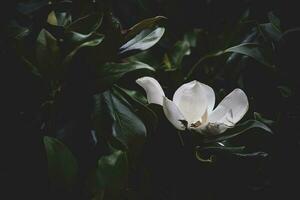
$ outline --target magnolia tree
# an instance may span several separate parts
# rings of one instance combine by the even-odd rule
[[[165,134],[174,135],[180,142],[176,149],[189,149],[184,155],[192,155],[197,162],[214,164],[222,153],[245,157],[266,156],[267,154],[259,149],[249,151],[243,143],[231,143],[231,139],[245,133],[250,134],[258,129],[263,133],[271,133],[263,118],[257,113],[253,119],[253,110],[247,96],[247,89],[235,89],[231,92],[220,93],[220,87],[213,89],[210,84],[214,85],[214,78],[198,76],[207,59],[217,59],[223,57],[233,59],[238,56],[243,56],[268,67],[273,67],[260,51],[260,44],[247,41],[234,46],[213,52],[208,52],[187,70],[181,67],[183,58],[189,55],[192,48],[196,46],[199,30],[195,30],[185,35],[183,40],[176,43],[174,49],[165,53],[162,60],[152,66],[145,57],[151,57],[149,49],[159,42],[164,36],[167,19],[161,16],[145,19],[128,29],[123,29],[119,21],[113,16],[110,3],[105,1],[81,1],[76,11],[69,1],[51,1],[35,7],[29,13],[35,20],[32,26],[23,26],[14,22],[13,45],[23,64],[45,86],[36,126],[40,127],[40,133],[44,138],[44,144],[47,155],[49,178],[52,189],[58,196],[62,194],[71,197],[79,196],[83,199],[142,199],[141,193],[150,194],[152,185],[148,183],[141,183],[139,188],[135,187],[132,180],[136,171],[147,171],[147,166],[143,165],[141,160],[148,158],[144,150],[151,151],[155,149],[155,145],[150,145],[153,137],[162,139]],[[276,26],[261,26],[273,33],[280,34],[272,29]],[[165,146],[170,146],[173,141],[165,141]],[[80,124],[85,124],[85,128],[80,129]],[[272,17],[269,24],[275,24]],[[178,87],[173,96],[169,96]]]

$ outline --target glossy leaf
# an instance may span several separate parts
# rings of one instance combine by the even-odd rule
[[[147,134],[146,132],[146,128],[142,121],[138,118],[136,114],[127,107],[125,105],[122,101],[109,91],[104,92],[104,98],[107,106],[110,112],[110,115],[113,120],[113,125],[112,130],[114,137],[115,137],[120,141],[128,148],[133,147],[135,148],[139,146],[144,140]]]
[[[247,131],[251,129],[258,128],[263,130],[268,133],[272,133],[271,129],[261,122],[254,120],[249,120],[241,124],[237,125],[233,128],[229,129],[223,133],[219,135],[213,136],[209,136],[205,138],[204,139],[204,143],[218,142],[227,140],[242,134],[247,132]]]
[[[165,29],[161,27],[157,27],[159,28],[151,29],[146,29],[142,31],[138,34],[132,39],[127,42],[122,46],[120,48],[120,54],[127,52],[127,53],[131,51],[145,50],[150,48],[154,45],[160,40],[164,33]]]
[[[69,63],[70,61],[74,56],[77,52],[84,48],[90,48],[95,47],[102,43],[102,42],[104,39],[104,35],[96,33],[92,33],[87,35],[84,35],[76,33],[72,33],[71,43],[70,44],[69,49],[70,49],[74,48],[66,57],[64,60],[64,64]],[[75,47],[76,44],[80,46]]]
[[[60,74],[60,70],[61,66],[60,63],[61,59],[60,54],[60,49],[58,45],[58,42],[54,36],[46,30],[44,28],[39,34],[37,40],[36,53],[36,57],[38,64],[38,69],[40,73],[44,76],[53,78],[55,77],[57,78]]]
[[[146,126],[147,130],[148,133],[155,130],[157,126],[158,122],[158,118],[156,114],[149,108],[141,102],[139,100],[137,97],[136,93],[134,91],[130,91],[126,89],[120,87],[116,85],[115,85],[113,89],[117,91],[119,97],[125,99],[128,103],[130,105],[135,109],[136,113],[141,120],[142,118],[142,120]]]
[[[245,55],[250,57],[254,59],[260,63],[266,66],[271,67],[272,67],[272,64],[269,63],[264,56],[259,48],[260,47],[259,44],[253,43],[244,43],[227,49],[223,52],[225,53],[229,52],[233,53],[237,53]]]

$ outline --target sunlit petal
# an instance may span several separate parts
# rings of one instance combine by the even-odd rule
[[[215,123],[219,123],[224,124],[228,126],[232,126],[236,123],[244,116],[247,111],[249,106],[248,99],[245,93],[240,89],[236,89],[226,96],[216,108],[209,116],[209,122]]]
[[[207,100],[205,91],[201,85],[198,81],[193,81],[182,85],[182,86],[177,89],[173,97],[173,101],[177,106],[189,123],[192,123],[196,122],[201,119],[207,108],[207,104],[206,100]]]
[[[207,102],[206,100],[207,104],[207,111],[209,115],[212,111],[214,107],[215,103],[215,94],[213,89],[209,86],[205,84],[201,83],[200,84],[203,89],[204,89],[206,96]]]
[[[175,104],[175,103],[168,99],[169,98],[164,97],[163,104],[163,108],[165,115],[170,122],[178,129],[180,130],[184,130],[186,128],[182,122],[186,120],[178,108]]]
[[[147,95],[148,103],[153,103],[161,105],[163,105],[163,98],[165,95],[163,90],[161,86],[156,79],[155,79],[151,77],[143,77],[138,79],[137,78],[136,83],[139,84],[145,90]]]

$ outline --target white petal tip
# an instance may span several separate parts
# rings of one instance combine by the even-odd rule
[[[142,87],[146,92],[148,101],[148,103],[153,103],[157,104],[162,105],[163,101],[162,97],[164,96],[164,93],[160,85],[157,80],[151,77],[145,76],[146,77],[142,77],[136,80],[136,83]]]

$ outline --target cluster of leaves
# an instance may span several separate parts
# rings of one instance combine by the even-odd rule
[[[126,191],[128,167],[127,153],[132,151],[133,160],[144,141],[148,130],[153,129],[155,124],[154,113],[143,104],[133,98],[130,92],[118,86],[120,82],[127,83],[134,82],[139,76],[152,74],[155,70],[147,64],[136,61],[129,61],[125,58],[151,47],[159,41],[165,30],[162,25],[165,18],[160,16],[144,20],[127,30],[122,30],[120,23],[112,15],[109,2],[104,1],[80,2],[80,10],[72,10],[72,1],[53,1],[45,2],[41,1],[37,3],[25,3],[19,5],[25,13],[21,17],[38,20],[29,25],[25,25],[16,20],[8,28],[13,46],[23,63],[31,73],[43,83],[46,93],[41,99],[39,124],[41,131],[45,136],[44,141],[48,159],[50,179],[54,188],[71,193],[79,186],[87,187],[84,195],[94,199],[119,199],[122,192]],[[79,179],[80,162],[72,154],[78,150],[72,145],[74,138],[68,138],[65,122],[61,123],[58,118],[61,112],[62,102],[69,98],[74,99],[81,95],[82,90],[88,98],[92,98],[93,111],[89,113],[87,117],[91,124],[87,132],[80,133],[92,139],[92,146],[97,146],[99,139],[106,153],[102,156],[103,152],[98,152],[95,161],[89,171],[84,173],[94,173],[86,176],[85,180]],[[68,96],[70,86],[79,93]],[[71,151],[63,143],[69,143]],[[81,105],[85,108],[91,105]],[[83,115],[79,111],[76,115]],[[62,119],[67,122],[70,119]]]

